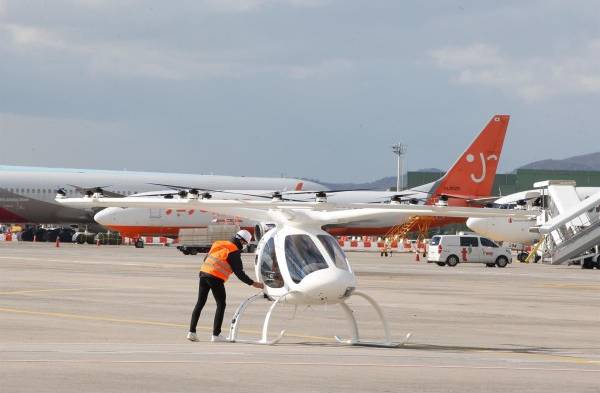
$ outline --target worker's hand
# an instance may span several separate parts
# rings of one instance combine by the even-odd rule
[[[252,286],[259,289],[263,289],[264,288],[264,284],[259,282],[254,282],[253,281]]]

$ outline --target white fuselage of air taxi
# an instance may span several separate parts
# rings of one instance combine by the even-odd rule
[[[275,297],[286,296],[285,301],[294,304],[336,304],[350,296],[356,287],[356,279],[346,258],[336,239],[329,234],[317,228],[311,229],[284,226],[273,229],[265,234],[259,243],[257,251],[255,268],[256,274],[265,285],[265,292],[268,296]]]

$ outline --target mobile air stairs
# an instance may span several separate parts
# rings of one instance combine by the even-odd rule
[[[533,184],[537,188],[543,188],[542,193],[548,196],[545,214],[538,216],[538,226],[531,228],[530,232],[536,232],[543,236],[542,257],[543,261],[552,264],[561,264],[565,263],[574,264],[580,263],[582,268],[591,269],[595,267],[600,269],[600,192],[594,194],[585,199],[581,200],[573,181],[546,181]]]

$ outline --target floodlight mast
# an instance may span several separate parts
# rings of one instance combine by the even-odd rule
[[[396,191],[401,191],[404,187],[404,167],[403,163],[405,155],[407,150],[407,146],[398,142],[397,144],[392,146],[393,153],[397,155],[397,180]]]

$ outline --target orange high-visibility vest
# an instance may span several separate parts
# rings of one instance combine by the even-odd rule
[[[229,241],[218,241],[214,242],[201,267],[199,270],[226,281],[233,272],[230,265],[227,261],[228,255],[232,252],[238,251],[238,247],[233,243]]]

